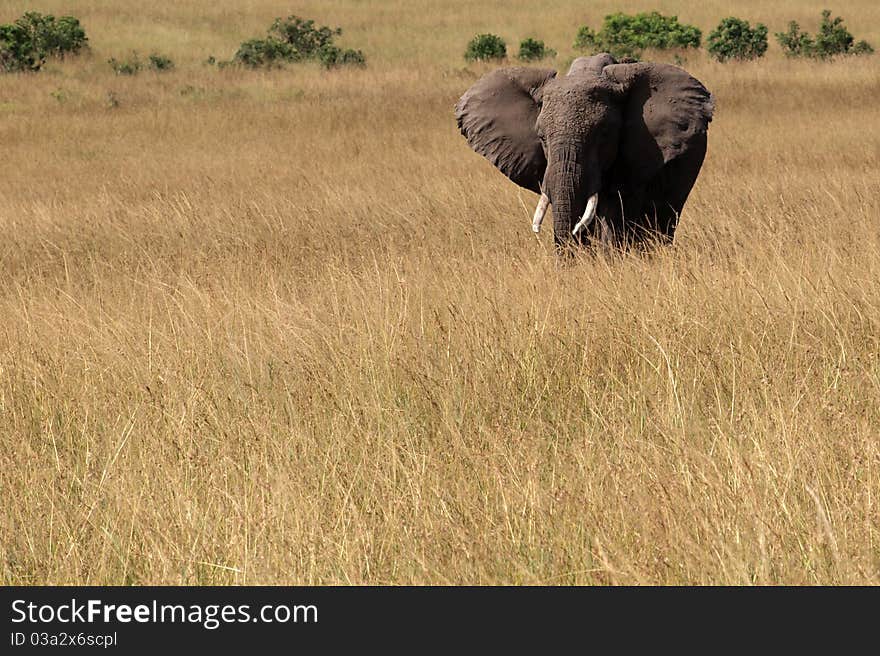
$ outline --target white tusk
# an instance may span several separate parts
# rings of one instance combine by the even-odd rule
[[[580,221],[577,223],[572,231],[572,235],[576,235],[580,229],[589,225],[595,217],[598,203],[598,193],[594,193],[589,199],[584,213]]]
[[[544,218],[550,204],[550,199],[546,194],[542,193],[537,206],[533,218],[532,227],[533,233],[539,233]]]

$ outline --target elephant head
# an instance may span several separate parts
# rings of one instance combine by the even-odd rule
[[[472,148],[490,161],[517,185],[541,194],[532,225],[537,233],[549,205],[553,205],[555,241],[558,247],[598,236],[632,240],[648,234],[672,237],[678,217],[704,160],[707,129],[715,106],[709,91],[686,71],[672,65],[649,63],[617,63],[610,54],[576,59],[566,75],[557,77],[555,70],[524,68],[501,68],[482,77],[461,98],[455,107],[459,128]]]

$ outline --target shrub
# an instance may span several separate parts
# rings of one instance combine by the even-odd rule
[[[146,63],[142,62],[137,53],[133,51],[128,58],[123,60],[118,60],[114,58],[109,59],[108,63],[117,75],[136,75],[146,67],[155,72],[161,72],[171,70],[174,66],[173,61],[169,58],[154,52],[150,54]]]
[[[249,68],[257,68],[278,66],[291,59],[291,50],[286,43],[275,38],[270,37],[263,39],[254,38],[243,42],[233,57],[233,61]]]
[[[22,28],[29,36],[36,50],[48,57],[56,57],[63,58],[67,53],[76,54],[87,45],[88,40],[78,19],[70,16],[64,16],[58,19],[51,15],[44,15],[37,12],[28,12],[16,21],[16,25]]]
[[[731,59],[742,60],[752,60],[762,57],[766,52],[768,45],[767,37],[768,28],[759,22],[753,29],[748,22],[734,17],[729,17],[722,20],[719,24],[709,35],[707,42],[708,52],[717,60],[723,62]]]
[[[469,42],[464,56],[467,61],[474,61],[481,60],[485,61],[505,59],[507,55],[505,40],[495,34],[478,34]]]
[[[342,34],[342,28],[316,27],[315,22],[295,16],[289,16],[284,19],[277,17],[270,27],[265,38],[256,38],[243,42],[233,57],[232,62],[251,68],[269,68],[287,63],[313,60],[318,61],[327,68],[345,65],[364,66],[367,62],[361,50],[341,49],[332,42],[335,37]]]
[[[786,56],[811,56],[813,49],[813,41],[809,34],[801,31],[799,25],[796,21],[789,21],[788,32],[780,32],[775,34],[777,40],[782,47]]]
[[[174,63],[170,58],[156,53],[149,54],[149,65],[150,69],[157,72],[167,71],[174,68]]]
[[[83,49],[88,47],[88,39],[78,19],[70,16],[61,16],[56,23],[56,30],[54,34],[50,49],[50,55],[54,50],[60,57],[68,53],[77,54]]]
[[[536,61],[557,56],[556,51],[546,47],[543,41],[538,40],[531,38],[527,38],[520,43],[518,58],[523,61]]]
[[[303,60],[321,56],[319,51],[326,46],[332,46],[334,37],[342,34],[341,28],[332,29],[325,26],[316,28],[313,20],[305,20],[295,16],[290,16],[285,19],[276,18],[269,30],[270,38],[274,37],[288,47],[288,58],[292,60]]]
[[[826,9],[822,13],[822,19],[819,31],[814,42],[815,53],[821,57],[830,57],[839,54],[845,54],[853,47],[854,37],[843,25],[843,19],[839,17],[831,18],[831,11]]]
[[[323,66],[328,69],[344,65],[365,66],[366,62],[363,53],[359,50],[348,49],[343,50],[336,46],[331,44],[327,44],[318,50],[318,59]]]
[[[33,47],[33,43],[26,31],[14,24],[2,24],[0,28],[0,71],[7,72],[35,72],[39,70],[45,61],[45,56],[40,53]]]
[[[857,55],[872,54],[873,48],[865,41],[855,42],[853,36],[846,28],[841,17],[831,18],[831,11],[826,9],[822,13],[822,19],[819,30],[815,37],[811,37],[807,32],[801,32],[797,22],[791,20],[787,32],[776,33],[776,37],[787,56],[800,57],[798,56],[815,57],[824,59],[839,55],[850,54]]]
[[[866,40],[861,40],[856,42],[849,53],[856,55],[865,55],[874,53],[874,49]]]
[[[143,64],[139,58],[137,53],[133,52],[128,59],[122,60],[118,60],[114,58],[109,59],[108,63],[117,75],[134,75],[140,72],[143,67]]]
[[[593,29],[586,25],[580,27],[577,33],[574,45],[575,49],[582,51],[587,51],[593,54],[599,51],[599,47],[600,39],[597,33]]]
[[[584,26],[579,29],[574,46],[576,49],[594,54],[598,52],[608,52],[617,57],[630,56],[639,56],[644,49],[699,48],[701,41],[702,33],[697,27],[679,22],[677,16],[665,16],[657,12],[645,12],[633,15],[618,13],[606,16],[602,27],[597,33],[588,26]]]
[[[0,72],[38,71],[49,56],[62,58],[67,54],[75,54],[87,46],[87,37],[78,19],[66,15],[58,19],[51,15],[45,15],[35,12],[28,12],[11,24],[0,25]]]

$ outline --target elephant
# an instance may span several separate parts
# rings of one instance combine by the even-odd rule
[[[462,95],[455,108],[458,127],[470,146],[486,158],[517,185],[541,195],[531,225],[537,234],[549,206],[553,207],[554,241],[558,250],[571,252],[573,246],[600,243],[623,249],[672,242],[681,212],[702,166],[706,152],[708,127],[714,111],[714,97],[700,82],[681,68],[669,64],[628,61],[619,63],[609,53],[575,59],[566,75],[557,77],[556,70],[521,67],[499,68],[483,76]]]

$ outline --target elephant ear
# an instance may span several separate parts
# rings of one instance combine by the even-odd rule
[[[458,126],[472,148],[485,157],[515,183],[539,194],[546,166],[546,159],[535,126],[541,107],[544,85],[556,76],[556,70],[517,67],[499,69],[485,75],[463,94],[455,108]]]
[[[700,82],[685,71],[673,65],[645,63],[623,63],[606,66],[602,72],[618,86],[624,96],[624,122],[619,150],[626,168],[634,179],[644,183],[654,177],[662,167],[701,142],[705,144],[705,136],[714,111],[714,101],[712,95]]]

